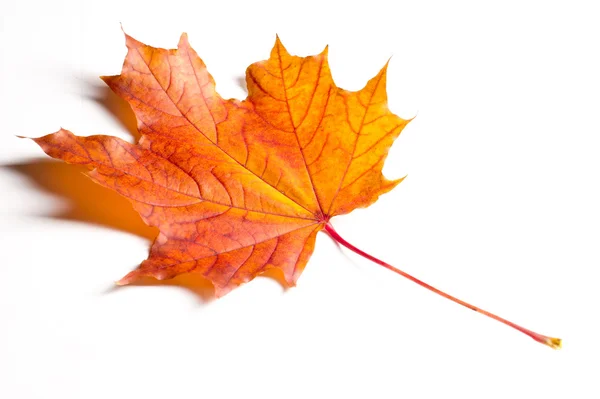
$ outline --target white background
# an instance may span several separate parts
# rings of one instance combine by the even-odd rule
[[[600,183],[600,14],[594,1],[415,2],[387,1],[333,2],[323,1],[131,1],[3,0],[0,10],[0,398],[298,398],[321,397],[402,398],[600,398],[599,336]],[[35,144],[14,135],[37,137],[65,127],[80,135],[111,134],[131,141],[135,126],[131,111],[96,77],[119,73],[126,50],[120,23],[130,35],[153,46],[173,48],[184,30],[214,76],[222,96],[245,98],[243,78],[247,64],[267,58],[277,32],[291,54],[316,54],[329,43],[331,68],[338,86],[358,90],[390,58],[388,89],[391,110],[406,118],[418,115],[392,147],[384,172],[390,179],[409,174],[403,184],[372,206],[332,220],[339,233],[357,246],[459,297],[541,333],[564,338],[564,349],[552,350],[515,331],[435,295],[338,247],[324,234],[319,234],[315,252],[296,288],[285,290],[274,280],[263,276],[215,301],[208,286],[183,282],[113,289],[113,283],[144,259],[155,230],[145,227],[126,201],[90,182],[77,169],[49,160]]]

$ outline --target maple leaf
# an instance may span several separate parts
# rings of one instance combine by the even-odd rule
[[[339,243],[441,295],[511,326],[550,346],[557,346],[555,339],[539,335],[450,296],[365,253],[344,240],[329,223],[330,218],[372,204],[380,195],[393,189],[403,179],[387,180],[381,173],[389,148],[408,122],[390,112],[387,106],[386,66],[359,91],[351,92],[337,87],[333,81],[327,59],[327,49],[318,55],[306,57],[291,56],[277,38],[268,60],[252,64],[246,71],[248,95],[246,100],[224,99],[216,92],[214,80],[183,34],[176,50],[167,50],[148,46],[126,35],[128,52],[120,76],[102,77],[113,91],[129,102],[136,116],[141,137],[136,145],[111,136],[79,137],[64,129],[34,140],[49,155],[72,164],[86,165],[92,169],[88,174],[94,181],[127,197],[146,224],[159,228],[160,232],[152,246],[148,259],[117,283],[122,285],[131,283],[142,277],[153,277],[162,281],[186,273],[199,274],[213,283],[217,297],[271,269],[281,270],[288,284],[294,286],[313,251],[317,231],[324,230]]]
[[[137,117],[141,138],[136,146],[110,136],[77,137],[65,130],[37,139],[37,143],[51,156],[96,168],[88,174],[95,181],[129,198],[146,223],[161,230],[148,258],[139,268],[121,280],[119,284],[127,284],[144,275],[166,280],[182,273],[198,273],[210,280],[219,296],[271,268],[281,269],[289,285],[294,285],[313,250],[316,233],[324,228],[329,218],[370,204],[400,182],[385,180],[381,172],[388,149],[407,122],[389,111],[386,104],[385,68],[359,92],[349,92],[336,87],[330,74],[326,51],[316,56],[303,58],[290,56],[278,38],[268,60],[251,65],[246,72],[249,96],[245,101],[225,100],[216,92],[214,80],[183,34],[176,51],[153,48],[126,36],[128,51],[121,75],[102,78],[115,92],[129,102]]]

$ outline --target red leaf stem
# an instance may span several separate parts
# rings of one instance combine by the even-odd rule
[[[549,346],[554,349],[561,349],[561,339],[545,336],[532,331],[507,320],[487,311],[470,304],[446,293],[426,283],[391,265],[361,250],[350,243],[340,236],[334,228],[328,223],[324,230],[337,242],[345,247],[369,260],[394,272],[433,292],[452,301],[491,318],[517,330],[527,335],[536,341]]]

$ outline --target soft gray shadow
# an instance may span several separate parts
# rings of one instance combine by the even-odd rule
[[[246,77],[241,75],[235,78],[236,83],[246,94],[248,93],[246,81]]]
[[[87,169],[83,167],[67,164],[49,159],[41,159],[21,164],[8,165],[3,167],[15,172],[29,180],[37,189],[63,199],[67,205],[65,209],[49,215],[40,215],[49,218],[90,223],[134,234],[152,241],[158,233],[157,229],[146,225],[141,219],[128,200],[115,192],[102,187],[83,174]]]
[[[182,288],[193,294],[204,304],[212,302],[216,299],[213,285],[210,281],[199,275],[188,273],[180,275],[168,280],[159,280],[149,277],[144,277],[126,286],[113,285],[103,292],[106,294],[131,289],[136,289],[133,287],[167,287]]]
[[[67,164],[49,159],[43,159],[21,164],[1,166],[28,179],[37,189],[63,199],[67,205],[65,209],[51,214],[35,216],[74,221],[97,225],[133,234],[147,239],[149,243],[158,235],[158,229],[146,225],[127,199],[118,194],[95,183],[84,174],[86,168]],[[200,299],[202,303],[210,302],[214,297],[214,291],[212,283],[200,276],[188,274],[178,276],[174,279],[161,281],[150,278],[142,279],[127,286],[113,286],[107,289],[105,293],[129,289],[136,286],[168,286],[184,288]],[[114,276],[116,280],[124,276]]]
[[[88,97],[105,110],[123,126],[134,139],[136,143],[139,140],[140,136],[137,126],[137,121],[135,115],[127,102],[117,95],[107,86],[103,84],[102,86],[86,82],[95,93],[92,95],[88,95]]]

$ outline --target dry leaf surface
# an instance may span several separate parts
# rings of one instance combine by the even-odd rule
[[[115,137],[100,135],[81,138],[64,129],[35,140],[48,155],[70,163],[90,166],[89,175],[94,181],[127,197],[146,223],[160,230],[147,260],[121,280],[119,284],[127,284],[147,275],[162,280],[186,273],[198,273],[213,282],[218,297],[271,268],[281,269],[288,284],[294,285],[313,251],[316,233],[325,227],[330,218],[372,204],[379,196],[395,187],[401,180],[386,180],[381,172],[389,148],[407,122],[388,111],[386,89],[386,66],[358,92],[350,92],[334,86],[327,59],[327,50],[318,55],[306,57],[291,56],[277,38],[268,60],[251,64],[245,72],[249,96],[244,100],[224,99],[216,92],[214,80],[183,34],[175,51],[150,47],[126,35],[128,52],[120,75],[103,78],[110,88],[130,104],[137,118],[141,138],[135,145]]]

